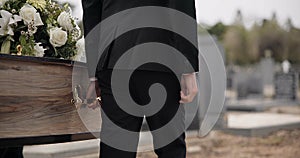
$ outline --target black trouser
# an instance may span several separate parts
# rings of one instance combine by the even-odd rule
[[[167,98],[165,104],[159,112],[146,118],[148,124],[151,131],[161,128],[169,122],[174,116],[176,112],[180,112],[180,121],[176,122],[174,129],[169,131],[168,134],[174,133],[179,128],[184,128],[184,107],[179,104],[180,96],[180,84],[175,74],[165,72],[161,72],[137,70],[132,74],[130,81],[129,88],[132,99],[141,106],[150,103],[150,98],[148,93],[149,87],[155,83],[160,83],[165,87],[167,94]],[[105,70],[98,73],[98,79],[101,91],[102,103],[102,115],[103,117],[103,112],[109,119],[109,121],[102,117],[102,123],[101,134],[100,136],[101,140],[105,139],[106,136],[113,137],[118,137],[119,133],[118,129],[110,128],[110,122],[111,121],[115,124],[124,129],[132,131],[139,132],[141,128],[143,120],[143,117],[132,116],[124,111],[118,106],[114,97],[120,97],[118,96],[113,96],[111,88],[111,70]],[[155,141],[160,141],[154,135],[153,139],[155,151],[159,158],[185,158],[186,155],[185,135],[183,131],[174,141],[163,147],[156,149]],[[130,152],[117,149],[113,146],[107,145],[104,140],[100,142],[100,158],[136,158],[136,152]],[[127,142],[129,144],[138,145],[139,134],[136,134],[137,139]],[[114,70],[118,73],[123,73],[127,70]],[[164,137],[161,135],[160,139]]]

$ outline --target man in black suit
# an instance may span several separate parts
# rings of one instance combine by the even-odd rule
[[[112,73],[120,74],[133,73],[130,79],[129,88],[130,95],[135,102],[142,106],[152,101],[147,93],[152,84],[159,83],[163,85],[167,93],[166,100],[160,111],[153,115],[145,116],[151,132],[167,125],[179,111],[180,120],[176,122],[174,129],[171,128],[168,134],[175,135],[176,131],[185,129],[184,120],[184,108],[182,104],[192,102],[198,91],[195,74],[198,70],[198,49],[183,37],[175,32],[160,28],[146,27],[131,30],[114,39],[104,51],[96,65],[92,64],[98,51],[98,43],[94,41],[86,41],[87,63],[91,82],[87,94],[87,98],[91,97],[92,92],[95,86],[98,93],[101,97],[102,116],[106,114],[107,118],[102,117],[102,128],[100,137],[101,141],[100,148],[100,157],[105,158],[132,158],[136,157],[136,151],[125,151],[110,144],[105,143],[106,139],[121,136],[120,132],[110,126],[111,122],[128,131],[139,132],[141,128],[143,120],[143,116],[134,116],[124,111],[117,103],[116,99],[121,96],[113,96]],[[178,11],[196,20],[195,4],[194,0],[82,0],[84,14],[83,18],[85,35],[87,37],[98,24],[112,16],[120,12],[131,9],[140,7],[153,6],[161,8],[167,8]],[[174,48],[184,55],[186,60],[169,59],[174,66],[178,63],[179,67],[176,72],[172,69],[162,64],[149,62],[144,64],[132,71],[129,67],[115,68],[116,63],[125,52],[136,46],[145,44],[152,42],[162,43]],[[176,139],[162,147],[157,145],[165,136],[153,136],[155,152],[159,158],[182,158],[186,157],[185,135],[183,131]],[[170,13],[167,12],[155,17],[159,21],[169,23],[175,20],[170,19]],[[197,27],[195,22],[195,26],[187,26],[185,31],[189,34],[197,34]],[[137,138],[127,143],[136,146],[138,142],[138,134]],[[95,102],[88,106],[94,108],[99,105]],[[131,14],[126,14],[125,19],[130,19]],[[191,67],[185,66],[186,63],[190,63]],[[129,63],[134,62],[135,55]],[[197,43],[196,37],[193,42]],[[96,69],[96,72],[92,71]],[[139,21],[134,22],[139,23]]]

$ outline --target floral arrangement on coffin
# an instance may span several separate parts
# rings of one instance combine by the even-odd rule
[[[83,57],[78,55],[84,50],[83,39],[78,40],[82,37],[80,29],[76,23],[74,17],[72,17],[71,9],[66,3],[63,7],[57,3],[50,0],[0,0],[0,39],[1,53],[20,55],[42,57],[50,57],[68,59],[82,58]]]

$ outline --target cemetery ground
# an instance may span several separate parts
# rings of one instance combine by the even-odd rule
[[[214,131],[207,136],[203,138],[199,138],[195,137],[187,138],[188,151],[187,158],[295,158],[300,157],[300,126],[299,129],[283,130],[278,131],[264,137],[247,137],[230,134],[220,131]],[[269,109],[267,112],[300,115],[300,106],[282,106]],[[156,158],[155,154],[152,152],[148,152],[144,153],[139,153],[138,158]]]
[[[220,132],[221,131],[211,133],[210,135],[204,138],[188,138],[187,141],[188,147],[188,151],[187,158],[267,158],[265,157],[274,158],[296,158],[300,156],[300,129],[293,130],[284,130],[276,132],[266,137],[249,137],[237,136]],[[153,152],[149,152],[147,153],[139,153],[139,158],[157,158]]]

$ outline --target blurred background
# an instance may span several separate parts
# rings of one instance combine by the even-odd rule
[[[217,45],[221,52],[226,66],[227,76],[227,86],[225,106],[219,120],[215,126],[215,130],[205,137],[199,137],[197,131],[207,109],[207,96],[202,98],[202,104],[199,112],[188,132],[187,145],[188,143],[188,158],[209,157],[266,157],[291,158],[300,157],[300,115],[299,92],[300,52],[300,0],[211,0],[207,1],[201,0],[196,0],[197,18],[200,30],[204,29],[208,31],[214,40],[214,43],[207,43],[207,38],[199,31],[199,48],[208,48]],[[58,0],[62,3],[69,2],[73,10],[73,15],[78,18],[78,23],[82,29],[82,15],[81,0]],[[155,157],[152,151],[144,153],[140,153],[138,157],[149,158]],[[208,90],[205,83],[208,79],[202,77],[204,83],[199,92],[205,92]],[[28,155],[34,151],[34,148],[25,148],[24,153]],[[98,142],[94,142],[96,146]]]

